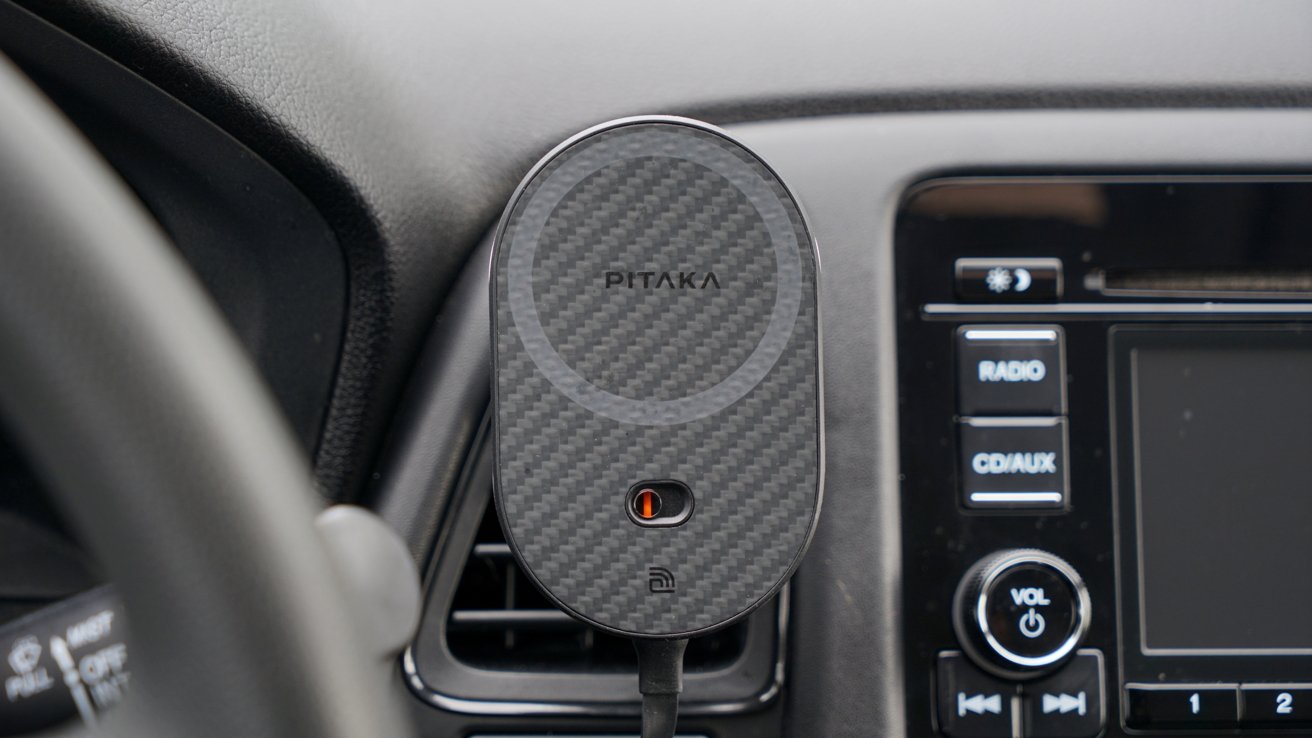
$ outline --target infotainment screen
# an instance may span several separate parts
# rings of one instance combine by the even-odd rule
[[[1122,419],[1119,431],[1132,433],[1137,529],[1140,644],[1144,653],[1267,653],[1312,650],[1312,333],[1291,329],[1176,329],[1168,331],[1125,331],[1116,342],[1127,352],[1131,406],[1130,428]]]

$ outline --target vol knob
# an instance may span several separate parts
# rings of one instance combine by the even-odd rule
[[[1020,549],[1002,551],[984,558],[968,571],[957,590],[954,603],[954,628],[965,653],[981,667],[999,676],[1011,679],[1029,679],[1054,669],[1075,653],[1088,631],[1091,607],[1088,591],[1078,572],[1061,558],[1039,550]]]

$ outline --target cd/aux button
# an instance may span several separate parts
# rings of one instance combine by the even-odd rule
[[[962,503],[967,508],[1040,509],[1062,509],[1067,503],[1066,436],[1065,418],[963,418],[960,428],[961,467],[960,471]]]

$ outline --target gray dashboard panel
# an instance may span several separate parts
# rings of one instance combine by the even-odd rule
[[[288,175],[324,211],[348,254],[350,309],[338,385],[317,463],[320,477],[332,492],[353,494],[362,484],[403,381],[446,287],[530,164],[565,136],[602,120],[641,113],[683,114],[718,123],[861,112],[1030,108],[1299,106],[1312,104],[1312,5],[1296,0],[1273,0],[1254,6],[1222,0],[1110,1],[1075,5],[1012,0],[991,3],[755,2],[616,4],[604,0],[463,2],[328,0],[87,0],[20,3],[92,44],[210,118]]]
[[[1287,107],[1312,105],[1312,5],[1292,0],[1250,5],[1219,0],[1058,4],[1013,0],[997,3],[846,3],[626,5],[621,25],[610,2],[426,2],[206,0],[27,2],[23,3],[74,32],[208,116],[288,174],[326,212],[352,253],[353,300],[342,383],[362,398],[334,409],[329,433],[378,433],[399,385],[447,284],[534,159],[569,133],[601,120],[632,113],[688,113],[717,122],[848,113],[1012,108]],[[903,735],[905,731],[897,640],[899,583],[891,235],[894,207],[906,184],[942,171],[1256,170],[1312,168],[1312,114],[1300,111],[1130,111],[898,114],[734,126],[733,131],[774,165],[808,209],[825,268],[828,505],[794,591],[796,636],[787,699],[791,734],[801,736]],[[319,464],[354,466],[344,477],[366,473],[368,442],[340,441]]]
[[[730,131],[766,158],[797,194],[819,244],[824,281],[827,501],[812,547],[793,584],[794,615],[785,700],[789,736],[901,736],[907,733],[900,647],[901,536],[921,533],[900,530],[892,268],[893,218],[905,188],[924,178],[951,173],[1192,172],[1307,172],[1312,170],[1312,112],[1296,110],[1132,110],[903,114],[834,117],[737,125]],[[421,497],[429,493],[423,486],[391,485],[392,497]],[[478,308],[486,295],[477,289],[470,291],[477,330],[488,330]],[[481,287],[482,270],[472,268],[466,279]],[[486,372],[477,362],[465,366]]]
[[[734,126],[732,132],[773,164],[806,209],[819,248],[824,276],[826,423],[826,506],[810,551],[794,582],[794,633],[786,700],[787,734],[798,736],[902,736],[907,731],[900,646],[901,535],[919,536],[918,530],[900,530],[892,251],[893,217],[904,190],[916,181],[942,173],[1071,172],[1096,170],[1135,173],[1194,171],[1233,173],[1312,170],[1312,112],[1304,111],[1083,111],[855,116]]]

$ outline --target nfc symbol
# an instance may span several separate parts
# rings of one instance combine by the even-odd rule
[[[648,568],[648,584],[650,592],[655,593],[671,593],[675,591],[676,587],[675,579],[673,575],[668,569],[657,566],[652,566]]]

